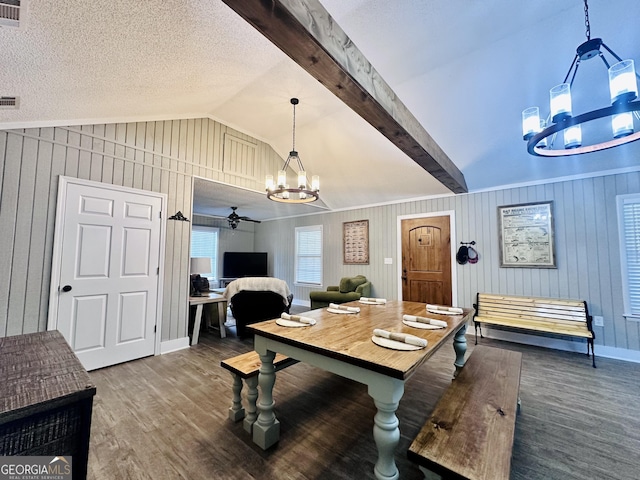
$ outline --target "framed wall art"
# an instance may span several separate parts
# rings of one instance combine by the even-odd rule
[[[343,223],[343,260],[344,264],[369,264],[369,220],[358,220],[360,221],[346,222]]]
[[[553,219],[553,201],[501,206],[498,207],[499,242],[500,248],[500,267],[539,268],[556,268]]]

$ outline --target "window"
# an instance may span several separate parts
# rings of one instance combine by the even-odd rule
[[[295,228],[295,283],[299,284],[318,285],[322,285],[322,225],[299,227]]]
[[[198,226],[194,225],[192,228],[191,237],[191,257],[207,257],[211,258],[212,272],[207,277],[214,280],[217,279],[218,268],[217,264],[218,252],[218,247],[219,229],[214,227]]]
[[[19,27],[20,25],[21,11],[26,8],[26,0],[2,0],[0,3],[0,26]]]
[[[623,291],[625,317],[636,320],[640,320],[640,193],[630,195],[622,195],[617,197],[618,220]]]

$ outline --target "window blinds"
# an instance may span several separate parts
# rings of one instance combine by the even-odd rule
[[[623,280],[623,290],[626,316],[640,317],[640,195],[636,194],[634,195],[626,195],[618,197],[618,208],[620,239],[621,261]]]
[[[295,283],[318,285],[322,285],[322,225],[317,226],[299,227],[295,228]]]
[[[214,227],[198,226],[192,226],[191,241],[191,257],[208,257],[211,259],[212,271],[209,278],[217,279],[218,265],[217,267],[218,247],[219,229]]]

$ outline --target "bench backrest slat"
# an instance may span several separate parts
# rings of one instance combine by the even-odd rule
[[[570,306],[578,307],[583,306],[583,300],[575,300],[555,299],[540,297],[510,296],[482,293],[478,294],[485,300],[492,300],[498,301],[502,300],[510,302],[518,302],[524,304],[534,304],[539,303],[551,305]]]
[[[544,319],[546,321],[553,321],[558,323],[587,322],[587,313],[584,302],[571,300],[570,301],[510,296],[503,296],[488,294],[478,294],[477,316],[482,317],[505,318],[516,318],[533,321]]]
[[[585,322],[586,320],[586,314],[581,316],[573,314],[548,313],[540,311],[532,311],[503,308],[488,308],[481,305],[478,310],[478,316],[500,317],[511,318],[518,318],[534,320],[544,319],[546,321],[556,321],[560,323]]]
[[[534,302],[532,303],[528,302],[510,301],[507,299],[502,300],[490,299],[492,298],[486,299],[482,298],[482,303],[487,306],[500,306],[508,308],[520,309],[532,311],[551,312],[575,312],[580,315],[585,313],[585,307],[583,303],[577,306],[572,304],[565,305],[559,304],[552,304],[541,302]]]

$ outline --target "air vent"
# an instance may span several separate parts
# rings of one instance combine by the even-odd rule
[[[0,99],[0,109],[18,109],[19,107],[19,98],[17,97],[13,97],[1,96]]]
[[[20,24],[21,8],[24,8],[24,0],[0,0],[0,26],[19,27]]]

